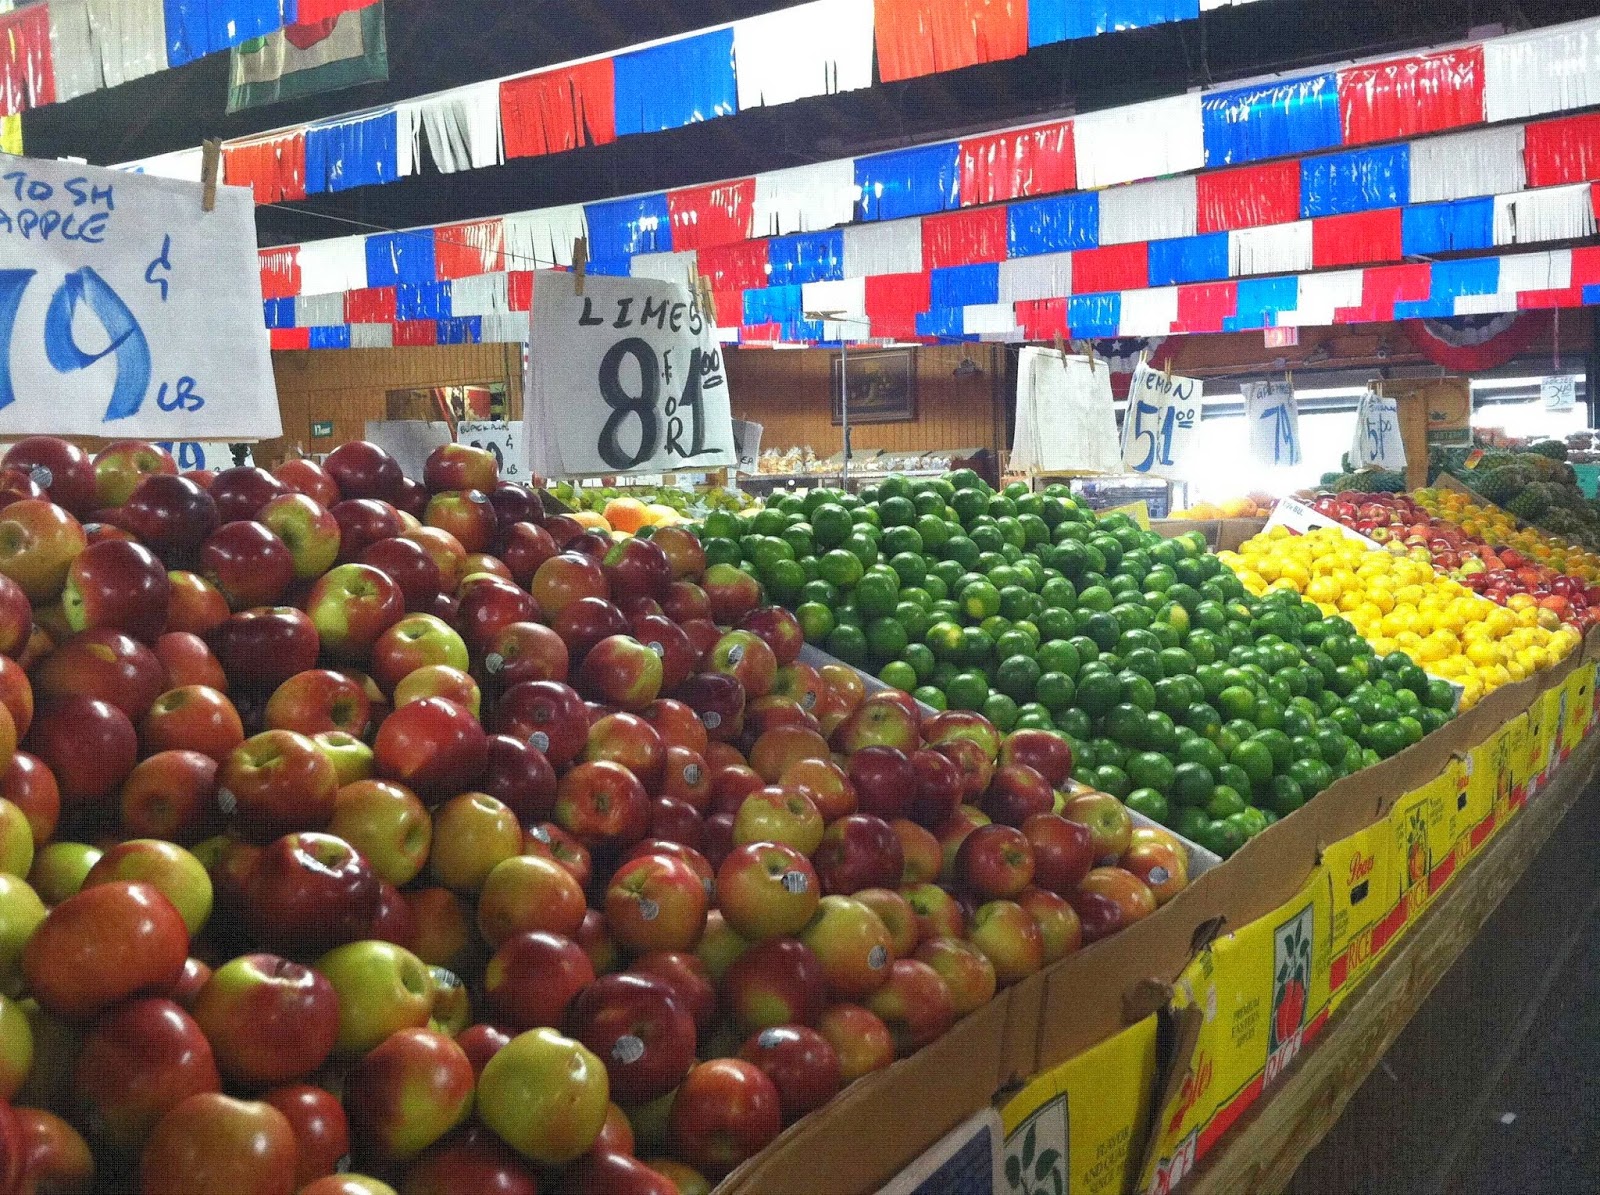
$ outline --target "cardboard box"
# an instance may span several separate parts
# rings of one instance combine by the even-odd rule
[[[1594,690],[1596,678],[1596,665],[1591,661],[1584,661],[1575,668],[1564,684],[1567,700],[1562,721],[1558,758],[1564,762],[1595,724]]]
[[[1080,1195],[1122,1195],[1131,1185],[1143,1153],[1155,1083],[1158,1016],[1151,1014],[1091,1049],[1034,1079],[1002,1107],[1001,1116],[1005,1131],[1003,1171],[1008,1182],[998,1190],[1059,1191]]]
[[[1394,856],[1389,825],[1381,821],[1330,846],[1323,854],[1323,865],[1330,892],[1330,1010],[1336,1010],[1372,969],[1397,937],[1405,922],[1405,908],[1399,899],[1399,887],[1392,877]]]
[[[1425,785],[1404,795],[1396,802],[1387,819],[1392,854],[1391,875],[1397,900],[1405,909],[1404,926],[1409,927],[1429,906],[1453,876],[1457,859],[1454,849],[1453,822],[1450,813],[1456,801],[1457,787],[1454,773],[1447,770]]]
[[[1150,1195],[1169,1193],[1239,1117],[1273,1084],[1305,1045],[1314,1040],[1328,1018],[1331,892],[1324,871],[1319,867],[1295,895],[1272,913],[1212,942],[1183,973],[1176,986],[1172,1008],[1181,1016],[1177,1024],[1194,1027],[1187,1060],[1167,1078],[1156,1126],[1156,1142],[1142,1170],[1140,1188]]]

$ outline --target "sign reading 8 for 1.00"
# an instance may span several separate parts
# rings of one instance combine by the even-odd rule
[[[282,434],[266,332],[263,322],[251,192],[244,188],[220,188],[213,211],[204,212],[199,185],[60,162],[7,159],[0,163],[0,436],[44,432],[186,441],[265,438]]]

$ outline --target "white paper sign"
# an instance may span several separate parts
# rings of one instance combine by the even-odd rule
[[[497,459],[501,479],[518,483],[525,482],[529,476],[523,461],[524,421],[464,421],[457,423],[457,442],[488,451]]]
[[[1358,470],[1371,467],[1387,470],[1402,470],[1407,462],[1399,425],[1397,400],[1368,390],[1360,400],[1350,455],[1351,465]]]
[[[365,425],[365,439],[383,448],[396,458],[407,477],[421,478],[427,458],[435,448],[452,442],[450,424],[441,421],[405,420],[368,420]]]
[[[1120,473],[1122,457],[1110,386],[1110,371],[1107,363],[1026,346],[1019,353],[1016,419],[1011,467],[1020,471]]]
[[[649,279],[587,277],[582,297],[576,294],[575,275],[541,271],[535,277],[526,397],[533,415],[526,421],[527,463],[536,475],[550,477],[671,472],[732,466],[736,461],[728,385],[714,330],[702,315],[697,298],[680,285]]]
[[[254,465],[253,452],[246,445],[243,462],[236,462],[230,443],[225,441],[158,441],[158,445],[173,455],[181,472],[200,470],[220,471],[240,465]]]
[[[1287,380],[1246,382],[1241,386],[1249,430],[1251,457],[1259,463],[1270,466],[1294,466],[1301,462],[1301,454],[1296,401]]]
[[[1541,394],[1545,408],[1556,410],[1569,410],[1575,405],[1576,385],[1577,378],[1573,375],[1546,376],[1541,381]]]
[[[218,188],[214,211],[202,212],[200,185],[63,162],[7,158],[0,162],[0,434],[51,433],[175,440],[268,438],[282,433],[261,297],[252,194],[248,188]]]
[[[1201,380],[1167,374],[1151,368],[1142,359],[1136,367],[1130,385],[1123,426],[1123,464],[1128,471],[1170,478],[1184,476],[1191,449],[1198,443],[1203,387]]]
[[[749,421],[734,419],[732,423],[738,458],[737,471],[744,474],[754,474],[759,472],[760,445],[765,425]]]

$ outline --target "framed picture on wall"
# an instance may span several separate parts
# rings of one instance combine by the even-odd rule
[[[848,354],[848,386],[850,423],[854,424],[903,422],[916,420],[916,382],[914,349],[907,348]],[[833,426],[843,425],[843,417],[840,387],[841,358],[836,355],[832,360],[830,398]]]

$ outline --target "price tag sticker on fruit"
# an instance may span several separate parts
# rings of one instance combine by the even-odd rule
[[[1128,404],[1124,415],[1122,443],[1124,466],[1131,472],[1167,477],[1185,476],[1185,466],[1198,443],[1203,387],[1201,380],[1173,375],[1150,368],[1142,359],[1135,368],[1128,394]]]
[[[649,279],[585,278],[581,295],[575,275],[540,271],[535,278],[526,392],[532,413],[526,421],[527,465],[538,476],[563,477],[649,473],[728,467],[737,463],[728,385],[719,343],[694,294],[675,284]]]
[[[501,479],[520,483],[528,476],[523,461],[524,423],[520,421],[462,421],[457,424],[457,442],[488,451],[496,458]]]
[[[202,188],[197,184],[61,162],[18,159],[0,166],[0,435],[51,433],[182,441],[275,438],[282,430],[262,309],[252,194],[248,188],[218,188],[214,210],[202,211]]]
[[[1358,406],[1355,432],[1350,453],[1351,462],[1356,470],[1371,467],[1387,470],[1402,470],[1406,464],[1405,449],[1399,425],[1397,399],[1385,397],[1369,389],[1363,396]]]

